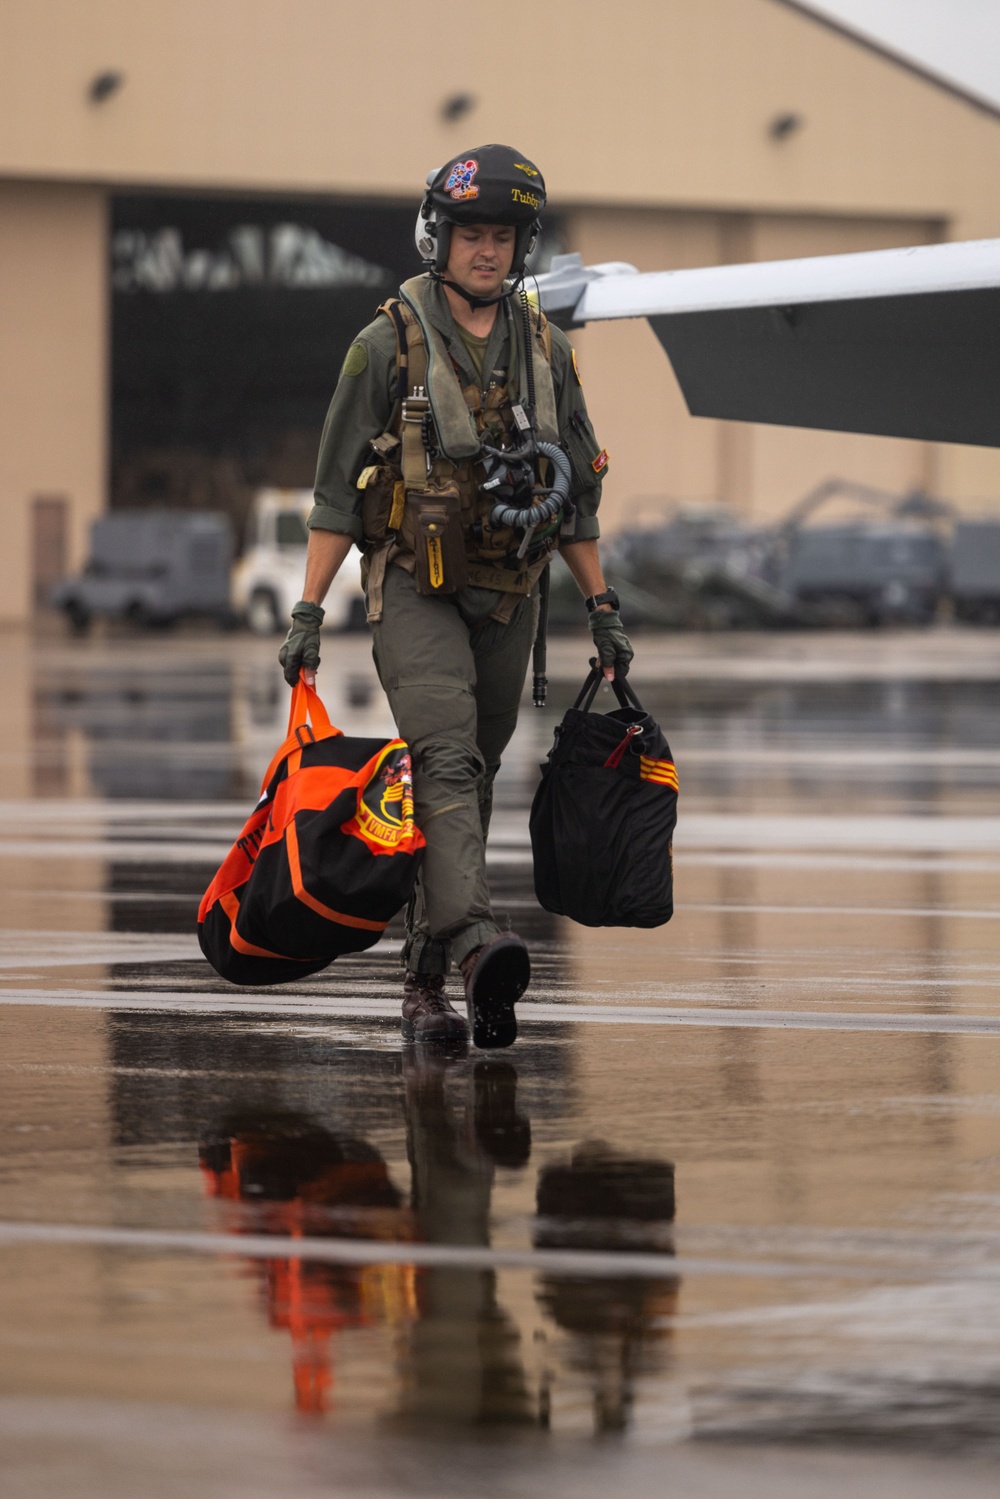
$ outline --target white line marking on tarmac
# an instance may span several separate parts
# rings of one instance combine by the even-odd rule
[[[691,902],[676,904],[675,914],[698,912],[703,913],[736,913],[801,916],[835,916],[888,918],[892,917],[981,920],[1000,920],[1000,910],[963,910],[944,907],[875,907],[773,905],[732,902]]]
[[[394,1264],[474,1270],[518,1269],[547,1274],[675,1279],[685,1275],[751,1276],[765,1278],[885,1279],[885,1267],[781,1261],[716,1259],[651,1253],[558,1249],[524,1249],[403,1242],[209,1233],[172,1230],[126,1229],[102,1226],[0,1221],[0,1247],[26,1244],[134,1249],[268,1259],[298,1259],[347,1265]],[[1000,1274],[984,1266],[962,1271],[961,1279],[996,1279]],[[912,1279],[904,1269],[900,1278]]]
[[[693,813],[681,817],[675,844],[681,857],[689,849],[774,850],[857,850],[923,853],[1000,852],[1000,817],[893,815],[863,816]],[[0,858],[97,858],[125,862],[218,862],[229,851],[229,842],[202,841],[206,833],[202,826],[189,842],[182,839],[0,838]],[[496,828],[491,850],[493,858],[501,863],[530,856],[523,826],[512,824]]]
[[[524,999],[518,1007],[518,1019],[524,1023],[590,1023],[616,1025],[665,1025],[728,1028],[787,1029],[842,1032],[1000,1036],[1000,1016],[984,1015],[895,1014],[879,1012],[839,1012],[785,1011],[743,1008],[675,1007],[553,1003]],[[312,1000],[300,996],[251,998],[241,993],[232,997],[209,993],[177,995],[169,993],[23,989],[0,991],[0,1005],[150,1012],[310,1017],[316,1019],[399,1019],[399,1006],[396,1000],[356,1000],[325,996]]]

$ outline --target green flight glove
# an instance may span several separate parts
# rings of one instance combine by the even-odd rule
[[[320,605],[306,601],[300,601],[291,609],[292,623],[287,636],[279,651],[278,659],[284,670],[285,679],[293,688],[299,681],[300,668],[315,671],[320,664],[320,629],[326,612]]]
[[[588,620],[602,668],[616,667],[622,675],[626,675],[634,655],[629,639],[623,630],[619,611],[595,609],[589,613]]]

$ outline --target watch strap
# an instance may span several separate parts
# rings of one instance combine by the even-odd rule
[[[614,609],[620,609],[620,601],[617,593],[613,588],[589,597],[585,600],[586,610],[590,612],[602,605],[608,604]]]

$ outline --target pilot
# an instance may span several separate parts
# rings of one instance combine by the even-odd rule
[[[469,1030],[446,996],[446,977],[453,962],[460,971],[474,1044],[485,1047],[509,1046],[517,1034],[514,1004],[529,984],[530,958],[521,937],[500,928],[491,904],[484,860],[494,778],[514,729],[536,630],[540,579],[558,548],[580,589],[604,674],[627,669],[633,653],[599,560],[597,511],[608,460],[593,434],[571,344],[530,305],[523,284],[526,260],[537,239],[546,192],[541,172],[525,155],[494,143],[456,155],[429,178],[417,220],[416,243],[426,271],[404,283],[348,348],[320,443],[304,592],[279,655],[287,681],[316,680],[324,595],[354,544],[360,547],[375,664],[397,726],[412,752],[416,820],[428,844],[404,931],[402,1032],[405,1040],[463,1042]]]

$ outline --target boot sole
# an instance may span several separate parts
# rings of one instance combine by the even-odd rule
[[[473,1043],[479,1049],[499,1049],[511,1046],[516,1040],[518,1031],[514,1005],[527,989],[530,978],[530,959],[526,948],[519,939],[511,937],[496,940],[477,962],[469,982],[467,1004]]]
[[[428,1030],[418,1030],[411,1021],[401,1019],[401,1038],[406,1043],[429,1045],[444,1049],[468,1045],[468,1028],[463,1021],[460,1026],[451,1026],[446,1029]],[[461,1016],[457,1017],[461,1021]]]

